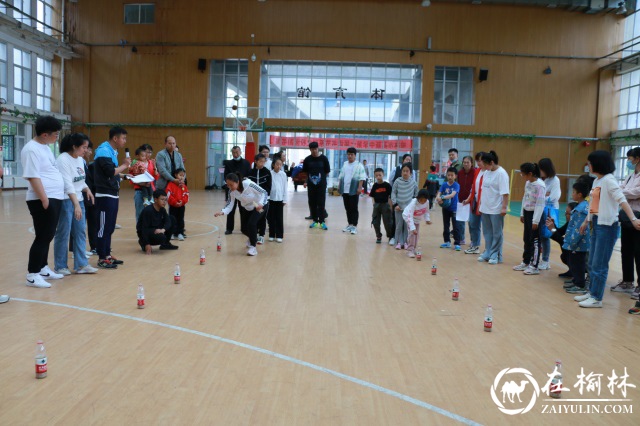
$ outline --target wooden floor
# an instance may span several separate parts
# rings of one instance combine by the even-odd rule
[[[385,244],[377,246],[370,223],[371,205],[361,199],[359,235],[353,236],[340,232],[346,224],[341,198],[328,196],[329,231],[308,229],[306,191],[293,192],[285,213],[285,243],[266,243],[253,258],[245,256],[245,238],[238,233],[223,238],[223,252],[214,251],[219,227],[224,231],[224,218],[215,219],[212,214],[223,206],[223,193],[194,191],[186,213],[188,237],[177,252],[158,252],[146,257],[136,245],[132,193],[123,191],[113,245],[114,255],[126,261],[124,266],[92,276],[73,276],[54,282],[49,290],[24,286],[31,223],[22,192],[4,192],[0,197],[2,279],[0,293],[12,295],[12,301],[0,306],[0,424],[110,424],[321,425],[352,424],[379,425],[456,424],[589,424],[636,425],[640,423],[640,318],[626,314],[633,303],[629,296],[606,291],[603,309],[581,309],[562,289],[558,245],[552,246],[552,270],[530,278],[510,270],[522,257],[521,225],[514,216],[506,219],[505,265],[478,264],[475,256],[437,248],[442,241],[442,220],[439,210],[433,211],[433,226],[422,226],[420,240],[426,260],[419,262]],[[612,369],[620,376],[627,367],[630,401],[611,404],[632,404],[633,414],[542,414],[547,396],[541,394],[530,412],[513,416],[503,414],[491,399],[491,387],[500,370],[519,367],[528,370],[542,388],[557,358],[563,360],[565,383],[570,389],[562,398],[599,398],[595,392],[580,395],[574,385],[581,370],[603,374],[600,398],[622,398],[619,388],[613,397],[606,386]],[[33,354],[36,339],[44,339],[49,357],[49,377],[35,380]],[[495,308],[494,332],[483,332],[483,315],[488,302]],[[136,310],[136,287],[143,281],[147,295],[147,309]],[[620,279],[620,256],[614,252],[609,285]],[[453,302],[449,291],[456,275],[461,283],[461,300]],[[172,274],[176,261],[182,266],[182,285],[172,284]],[[430,276],[430,258],[438,256],[438,275]],[[200,248],[207,250],[207,265],[198,265]],[[521,394],[525,404],[533,394],[531,385]],[[518,383],[524,375],[505,375]]]

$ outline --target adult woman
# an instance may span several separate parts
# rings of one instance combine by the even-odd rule
[[[560,181],[556,174],[555,168],[552,162],[549,158],[542,158],[538,164],[540,171],[541,178],[543,179],[546,187],[546,203],[548,207],[558,210],[559,208],[559,200],[561,196],[561,192]],[[542,258],[538,268],[541,270],[546,270],[550,269],[549,261],[550,251],[550,239],[548,238],[541,237],[542,251]]]
[[[96,273],[97,269],[88,265],[86,253],[85,210],[83,199],[83,191],[90,202],[94,202],[93,194],[87,185],[83,158],[89,145],[89,140],[87,136],[81,133],[74,133],[63,138],[59,148],[61,153],[57,159],[56,164],[64,183],[65,198],[62,203],[62,207],[54,239],[54,254],[55,270],[59,273],[65,275],[71,275],[67,262],[67,251],[70,234],[73,238],[74,270],[79,274],[89,274]]]
[[[483,152],[479,152],[474,156],[478,167],[475,168],[473,184],[469,196],[463,200],[463,204],[471,204],[471,211],[469,217],[469,229],[471,241],[468,249],[463,252],[466,254],[480,254],[481,226],[481,214],[479,210],[482,192],[483,177],[485,173],[484,166],[482,159]]]
[[[477,259],[481,262],[487,262],[490,264],[497,264],[502,262],[503,229],[504,225],[504,217],[507,213],[507,209],[509,192],[509,177],[507,173],[498,163],[498,156],[493,150],[487,153],[483,153],[481,157],[484,166],[485,172],[481,189],[482,191],[482,199],[480,205],[480,211],[482,214],[482,231],[485,237],[485,250]]]
[[[625,218],[623,213],[620,217],[621,223],[621,240],[622,280],[616,285],[612,287],[610,291],[630,293],[634,293],[635,297],[632,298],[638,299],[638,286],[634,289],[634,262],[638,276],[638,282],[640,285],[640,232],[633,228],[629,222],[623,220]],[[627,151],[627,168],[631,169],[631,173],[623,182],[620,186],[622,192],[630,206],[636,216],[640,216],[640,146]]]
[[[460,186],[460,192],[458,195],[458,199],[461,203],[470,196],[476,174],[476,170],[473,166],[474,161],[472,156],[463,156],[462,166],[457,175],[457,181]],[[457,225],[461,245],[466,245],[465,236],[465,232],[466,222],[462,221],[456,221],[456,227]]]
[[[248,179],[243,179],[241,175],[236,173],[230,173],[225,176],[226,183],[229,189],[229,197],[227,205],[219,212],[215,213],[215,217],[228,214],[232,211],[237,199],[244,209],[240,209],[241,217],[241,232],[248,237],[247,246],[248,248],[247,255],[256,257],[257,253],[256,247],[257,241],[257,225],[259,220],[264,216],[266,211],[264,208],[268,202],[268,193],[255,183]]]
[[[608,151],[595,151],[588,155],[588,161],[591,173],[597,175],[590,194],[589,211],[587,218],[580,228],[580,233],[585,234],[589,225],[591,229],[591,245],[589,255],[589,265],[590,287],[588,293],[574,298],[578,302],[580,307],[589,308],[602,308],[602,300],[608,274],[609,263],[619,231],[619,221],[618,207],[622,209],[631,222],[632,227],[640,231],[640,221],[635,216],[613,174],[616,168]]]

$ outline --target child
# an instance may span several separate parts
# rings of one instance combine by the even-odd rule
[[[587,292],[585,283],[586,263],[587,256],[590,248],[590,236],[588,231],[584,235],[579,233],[579,228],[588,216],[588,203],[585,199],[589,194],[591,187],[586,181],[577,181],[573,186],[572,199],[579,204],[572,210],[564,240],[563,249],[569,251],[568,260],[568,265],[573,278],[566,285],[566,292],[572,294],[584,294]]]
[[[178,185],[172,181],[168,183],[165,189],[167,196],[167,200],[169,204],[169,214],[176,218],[176,226],[175,233],[172,237],[172,239],[177,239],[180,241],[184,241],[184,234],[183,236],[185,225],[184,219],[185,213],[185,206],[189,200],[189,193],[186,184],[184,183],[186,172],[182,167],[175,170],[174,177],[179,180]]]
[[[392,215],[392,206],[390,199],[392,189],[391,185],[383,180],[384,172],[383,168],[376,168],[374,171],[375,182],[372,186],[369,195],[373,201],[373,207],[372,222],[376,235],[376,243],[380,245],[382,236],[380,224],[382,218],[387,237],[390,241],[394,237],[394,233]]]
[[[444,243],[440,245],[440,248],[451,248],[450,234],[450,230],[449,226],[451,225],[453,229],[454,247],[456,251],[461,251],[459,229],[456,225],[456,216],[458,200],[458,194],[460,190],[459,184],[455,181],[457,174],[455,167],[448,167],[446,175],[447,181],[443,183],[436,196],[436,202],[441,205],[444,225],[443,233]],[[447,204],[446,200],[449,200]]]
[[[407,256],[411,258],[415,258],[415,250],[419,237],[419,232],[420,218],[424,217],[426,223],[429,225],[431,224],[429,209],[429,203],[428,199],[429,195],[428,190],[422,188],[418,193],[416,198],[414,198],[404,210],[402,215],[404,220],[407,224],[409,229],[408,246],[408,251]]]
[[[279,243],[283,243],[283,208],[286,204],[288,200],[288,194],[287,190],[288,186],[287,176],[284,170],[282,170],[283,164],[281,157],[275,157],[272,164],[274,169],[271,172],[271,181],[270,206],[268,210],[269,234],[269,241],[275,241]]]
[[[257,243],[257,224],[261,217],[265,216],[265,209],[268,204],[268,195],[266,191],[248,179],[243,179],[238,173],[228,173],[225,178],[226,183],[229,189],[229,198],[226,207],[219,212],[215,213],[215,217],[231,213],[237,199],[243,208],[240,210],[241,214],[241,227],[242,233],[248,237],[247,246],[248,250],[246,255],[253,256],[257,255],[256,245]]]
[[[520,173],[523,179],[526,181],[520,216],[520,220],[524,225],[523,239],[524,243],[523,260],[521,264],[513,267],[514,271],[522,271],[526,275],[535,275],[539,274],[539,267],[542,245],[540,235],[540,227],[544,226],[543,219],[543,215],[545,204],[545,194],[546,188],[544,183],[540,178],[540,171],[537,164],[533,163],[525,163],[520,166]]]
[[[132,176],[135,176],[143,174],[149,170],[149,163],[146,149],[141,146],[135,150],[136,160],[132,164],[129,171]],[[151,185],[147,186],[142,186],[135,184],[133,184],[135,191],[140,191],[143,203],[143,207],[152,204],[153,194],[153,190]],[[138,219],[139,213],[135,214]]]
[[[257,154],[254,158],[254,168],[249,173],[248,178],[266,191],[269,196],[272,184],[272,178],[270,170],[265,167],[265,164],[268,158],[263,154]],[[258,226],[258,233],[257,244],[264,244],[264,237],[266,230],[266,220],[268,212],[259,219]],[[269,208],[265,206],[265,210]]]
[[[403,220],[402,213],[404,209],[418,193],[417,185],[412,176],[412,168],[411,163],[404,163],[401,168],[401,176],[395,180],[392,187],[391,198],[395,212],[396,231],[395,229],[396,250],[404,249],[408,248],[407,240],[408,236],[408,232],[407,223]]]

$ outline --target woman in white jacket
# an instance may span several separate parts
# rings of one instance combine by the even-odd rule
[[[591,236],[589,256],[589,264],[590,286],[588,293],[574,298],[578,302],[580,307],[589,308],[600,308],[608,275],[609,264],[620,229],[618,218],[619,207],[627,215],[635,229],[640,230],[640,221],[635,216],[613,174],[615,167],[609,151],[594,151],[588,157],[590,171],[597,176],[593,184],[590,195],[589,212],[587,218],[580,228],[581,235],[587,232],[587,227],[591,226]]]
[[[257,243],[257,226],[258,222],[265,214],[265,207],[268,202],[268,193],[255,183],[248,179],[243,179],[238,173],[230,173],[225,176],[226,183],[229,189],[229,197],[227,205],[219,212],[215,213],[215,217],[229,214],[233,209],[236,200],[240,201],[241,228],[241,232],[248,237],[247,246],[248,248],[247,255],[252,256],[257,255],[256,245]]]

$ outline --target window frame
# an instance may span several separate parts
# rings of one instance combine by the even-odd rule
[[[123,23],[127,25],[150,25],[155,24],[155,11],[156,7],[155,3],[127,3],[123,5]],[[127,7],[138,7],[137,14],[137,22],[127,22]],[[142,10],[143,7],[152,7],[152,18],[151,22],[142,22],[143,15]]]

